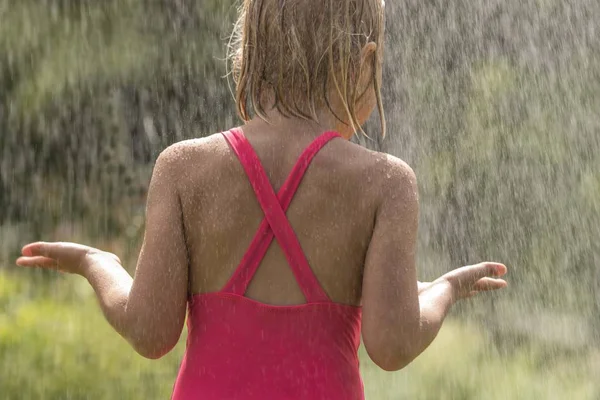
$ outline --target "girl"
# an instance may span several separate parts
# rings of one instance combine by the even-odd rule
[[[174,389],[173,399],[363,399],[357,354],[361,333],[367,353],[378,366],[387,371],[400,370],[431,344],[452,304],[479,292],[506,287],[504,264],[486,263],[454,270],[431,283],[417,283],[415,264],[418,212],[417,185],[413,171],[405,162],[388,155],[369,151],[349,141],[377,106],[385,129],[380,91],[383,54],[384,6],[381,0],[244,0],[232,47],[237,109],[245,125],[207,138],[180,142],[162,152],[156,163],[148,194],[146,231],[134,279],[127,273],[116,255],[73,243],[34,243],[25,246],[16,264],[55,269],[84,276],[94,289],[107,320],[142,356],[157,359],[169,352],[179,340],[188,307],[188,338],[186,351]]]

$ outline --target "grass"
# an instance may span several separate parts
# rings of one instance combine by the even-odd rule
[[[176,349],[161,360],[151,361],[138,356],[121,337],[116,334],[104,320],[92,292],[84,280],[75,277],[37,282],[30,272],[23,274],[0,273],[0,306],[3,311],[0,315],[0,392],[5,400],[50,399],[168,399],[185,345],[185,333]],[[397,373],[386,373],[374,366],[361,348],[361,365],[368,399],[454,399],[597,399],[600,394],[595,387],[593,377],[599,375],[600,354],[567,356],[532,346],[522,348],[508,355],[499,353],[478,327],[450,320],[431,347],[409,367]]]

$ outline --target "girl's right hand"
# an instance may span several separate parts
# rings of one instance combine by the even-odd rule
[[[449,285],[451,290],[453,302],[463,299],[472,297],[481,292],[501,289],[507,287],[507,281],[498,278],[504,276],[507,272],[507,268],[504,264],[490,262],[486,262],[475,265],[462,267],[445,274],[432,283],[443,283]]]

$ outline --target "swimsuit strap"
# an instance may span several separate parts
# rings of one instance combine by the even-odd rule
[[[290,223],[285,214],[298,188],[307,169],[315,155],[330,141],[340,135],[335,132],[326,132],[313,141],[304,151],[299,158],[278,194],[276,195],[271,185],[258,156],[240,129],[234,129],[223,133],[225,138],[240,161],[250,181],[265,216],[251,244],[234,274],[222,291],[244,295],[248,286],[275,236],[282,249],[298,283],[308,303],[331,301],[320,285],[308,263],[306,256]]]

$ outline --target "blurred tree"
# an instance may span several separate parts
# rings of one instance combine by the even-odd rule
[[[40,233],[64,218],[86,218],[92,223],[89,230],[106,234],[122,227],[114,206],[122,206],[127,216],[128,199],[143,191],[148,181],[148,169],[159,151],[174,141],[203,135],[233,123],[235,117],[228,88],[220,78],[225,74],[223,40],[229,30],[234,10],[229,1],[126,1],[109,0],[104,2],[55,0],[38,1],[24,0],[19,2],[5,2],[0,9],[0,40],[0,142],[2,153],[0,183],[0,221],[30,220]]]

